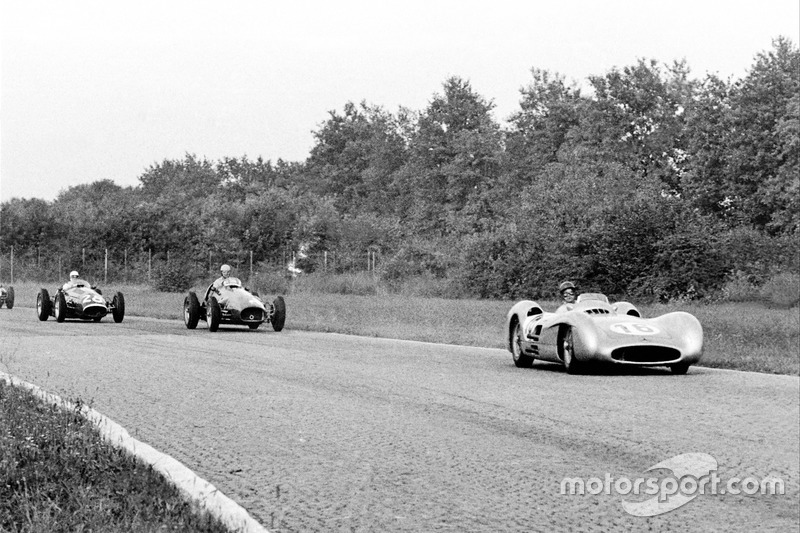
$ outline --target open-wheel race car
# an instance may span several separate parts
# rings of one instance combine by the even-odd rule
[[[12,286],[6,287],[0,284],[0,309],[4,305],[9,309],[13,309],[15,296],[14,289]]]
[[[247,290],[238,278],[230,277],[223,280],[221,286],[215,287],[213,283],[207,288],[202,303],[195,292],[190,291],[184,301],[184,319],[187,329],[195,329],[200,320],[206,321],[209,331],[213,332],[217,330],[221,324],[246,325],[251,329],[255,330],[263,323],[270,322],[274,330],[280,332],[284,327],[286,315],[286,308],[284,300],[281,296],[277,296],[272,303],[264,302],[257,293]]]
[[[506,326],[508,348],[517,367],[531,367],[535,359],[563,364],[569,374],[580,373],[593,363],[602,363],[638,366],[667,366],[676,374],[686,374],[690,365],[699,362],[703,352],[703,332],[700,322],[692,315],[685,312],[672,312],[653,318],[642,318],[637,308],[628,302],[610,303],[605,295],[597,293],[587,293],[579,296],[575,304],[568,305],[559,312],[545,312],[535,301],[523,300],[514,305],[507,315]]]
[[[98,322],[110,312],[115,323],[122,323],[125,313],[125,301],[122,292],[116,292],[113,297],[109,299],[103,296],[101,291],[84,280],[77,279],[62,287],[57,289],[51,299],[47,289],[41,288],[37,296],[36,309],[39,320],[45,321],[52,316],[59,322],[69,319],[91,320]]]

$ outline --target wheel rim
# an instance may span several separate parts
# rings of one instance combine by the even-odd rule
[[[572,335],[571,330],[565,334],[563,345],[563,350],[564,358],[563,356],[565,366],[570,367],[573,361],[573,350]]]
[[[518,361],[520,357],[522,349],[521,344],[520,336],[521,328],[518,323],[515,327],[512,348],[512,354],[515,361]]]
[[[42,298],[40,294],[37,298],[37,302],[36,306],[37,312],[39,315],[40,317],[43,313],[42,312],[43,305],[42,302]]]
[[[55,305],[54,305],[56,317],[57,316],[60,314],[60,298],[56,298]]]
[[[189,307],[188,303],[185,303],[184,306],[184,320],[187,325],[189,322]]]

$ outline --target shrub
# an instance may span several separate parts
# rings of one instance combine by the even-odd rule
[[[791,307],[800,303],[800,275],[793,273],[781,273],[771,277],[761,288],[760,293],[761,298],[770,303],[782,307]]]
[[[164,292],[182,292],[188,290],[193,284],[195,276],[191,268],[184,265],[178,262],[169,262],[156,265],[153,269],[153,286],[156,290]]]
[[[274,269],[256,272],[247,283],[250,289],[258,291],[259,293],[278,294],[285,295],[289,293],[291,289],[291,279],[287,271],[282,269],[278,270]]]

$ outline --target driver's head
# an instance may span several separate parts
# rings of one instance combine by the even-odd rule
[[[559,287],[559,290],[563,299],[565,303],[569,303],[570,304],[576,302],[576,292],[575,285],[569,281],[562,282]]]
[[[71,281],[78,279],[79,275],[80,274],[76,271],[71,271],[69,276]]]
[[[221,267],[221,274],[223,278],[228,278],[230,275],[231,271],[231,267],[227,264],[223,264]]]

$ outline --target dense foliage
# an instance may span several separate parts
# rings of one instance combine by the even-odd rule
[[[306,271],[330,266],[345,267],[334,259],[346,251],[378,255],[377,270],[390,283],[416,276],[448,280],[455,294],[494,297],[552,295],[559,280],[571,277],[585,289],[663,299],[717,295],[727,282],[746,280],[755,287],[798,269],[798,225],[800,221],[800,52],[788,39],[777,38],[771,50],[757,54],[750,72],[741,80],[723,80],[711,74],[693,79],[685,62],[664,65],[650,59],[589,78],[585,89],[555,73],[532,68],[530,82],[521,91],[520,107],[502,127],[493,116],[493,102],[475,92],[468,81],[452,76],[421,112],[400,108],[395,115],[378,106],[348,102],[319,126],[309,158],[299,163],[228,158],[213,163],[188,154],[181,160],[166,160],[145,170],[137,187],[123,188],[108,180],[67,188],[53,201],[14,199],[1,205],[0,248],[57,250],[74,263],[83,251],[108,248],[180,258],[188,270],[252,252],[257,263],[284,263],[295,254]]]

